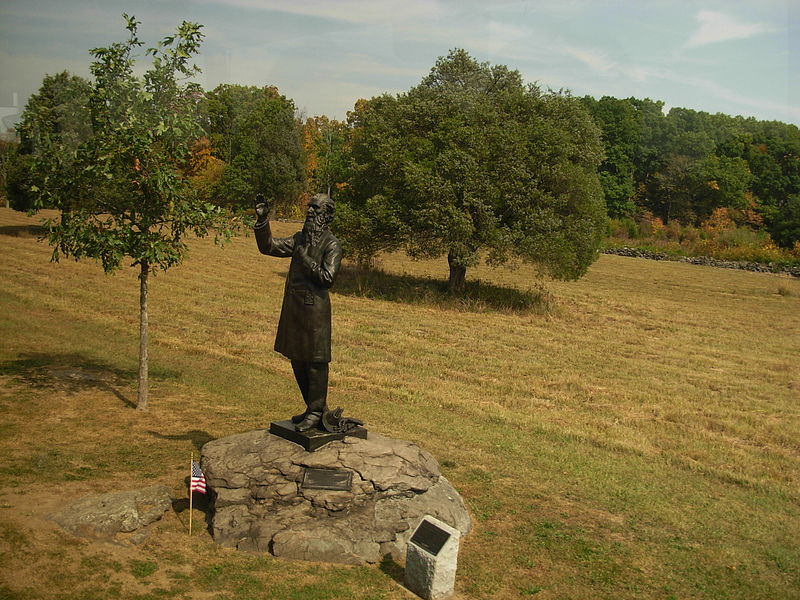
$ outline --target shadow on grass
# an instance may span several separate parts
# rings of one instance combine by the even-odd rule
[[[405,571],[403,567],[394,560],[390,554],[386,554],[382,559],[379,566],[380,570],[402,586],[405,587]]]
[[[12,376],[15,380],[33,389],[42,390],[62,391],[72,394],[92,389],[111,393],[125,405],[132,408],[136,405],[116,388],[136,380],[137,375],[134,371],[119,369],[79,354],[28,353],[0,364],[0,375]],[[151,371],[152,376],[163,378],[176,376],[168,371]]]
[[[333,292],[344,295],[412,304],[435,306],[442,309],[471,312],[501,312],[523,314],[549,314],[553,306],[553,296],[549,291],[541,287],[535,287],[526,291],[496,285],[479,280],[467,281],[464,292],[458,296],[451,295],[447,289],[447,282],[429,277],[422,277],[405,274],[399,275],[385,272],[379,269],[366,269],[353,265],[346,265],[341,268]]]
[[[40,238],[46,233],[46,229],[39,225],[7,225],[3,226],[0,226],[0,235],[4,236],[19,237],[33,237]]]
[[[210,508],[210,499],[207,494],[194,492],[192,496],[192,509],[202,511],[207,531],[211,536],[213,530],[212,522],[213,512]],[[180,520],[188,530],[188,519],[189,501],[188,497],[189,491],[189,477],[184,478],[184,488],[186,491],[186,497],[174,499],[172,502],[172,508]],[[191,529],[195,530],[194,525]],[[195,520],[195,523],[199,521]]]
[[[199,451],[205,443],[215,440],[216,439],[206,432],[198,430],[191,430],[184,434],[174,435],[166,435],[153,431],[148,431],[149,434],[158,439],[176,441],[191,441],[194,447]]]

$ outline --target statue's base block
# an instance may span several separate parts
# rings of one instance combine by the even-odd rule
[[[302,432],[298,432],[291,420],[271,422],[269,432],[272,434],[300,445],[307,451],[313,452],[328,443],[332,441],[342,440],[346,437],[354,437],[362,439],[367,439],[367,430],[362,427],[356,427],[344,433],[331,433],[317,428]]]

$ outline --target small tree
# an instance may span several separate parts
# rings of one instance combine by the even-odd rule
[[[190,182],[189,158],[193,142],[202,134],[197,109],[202,92],[197,84],[184,81],[200,71],[189,62],[202,41],[201,25],[184,21],[174,34],[146,51],[152,58],[152,67],[141,77],[134,76],[135,50],[143,44],[137,37],[138,21],[124,14],[129,34],[127,41],[90,50],[95,59],[90,68],[95,79],[88,101],[92,135],[75,147],[63,145],[44,130],[40,143],[44,151],[34,152],[34,176],[37,207],[53,206],[61,210],[60,218],[46,220],[47,239],[54,248],[52,258],[56,262],[61,255],[79,259],[89,257],[100,261],[107,274],[117,270],[127,256],[140,271],[140,340],[137,409],[145,410],[148,398],[147,305],[149,275],[179,263],[187,251],[184,239],[187,234],[202,236],[217,228],[217,236],[229,237],[231,230],[223,212],[213,205],[198,201]],[[28,106],[30,122],[41,120],[44,116]]]
[[[357,105],[351,116],[354,170],[352,192],[346,199],[338,233],[362,260],[371,252],[402,245],[412,257],[431,258],[447,255],[450,271],[449,286],[452,293],[463,290],[467,268],[476,263],[482,250],[491,265],[518,259],[538,264],[544,272],[559,278],[579,278],[595,258],[605,224],[605,210],[596,168],[603,157],[599,131],[581,102],[567,94],[541,91],[534,85],[524,85],[519,73],[504,66],[477,62],[462,50],[454,50],[438,61],[419,85],[398,96],[383,95]]]

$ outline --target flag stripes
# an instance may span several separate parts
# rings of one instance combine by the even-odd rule
[[[191,464],[192,470],[190,484],[190,490],[205,494],[206,492],[206,479],[198,463],[192,460]]]

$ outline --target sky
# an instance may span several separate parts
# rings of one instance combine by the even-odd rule
[[[149,46],[171,33],[183,19],[204,25],[205,39],[196,63],[204,72],[197,80],[208,90],[222,83],[278,87],[305,116],[322,115],[342,119],[358,99],[387,93],[401,93],[416,85],[451,48],[465,48],[475,59],[518,69],[525,80],[546,89],[568,89],[574,95],[650,98],[663,101],[667,109],[674,106],[800,124],[800,0],[530,0],[526,1],[456,0],[136,0],[0,0],[0,108],[0,118],[13,110],[15,94],[19,109],[40,86],[44,76],[66,70],[89,78],[90,49],[126,39],[122,12],[133,14],[141,23],[139,35]],[[142,52],[139,67],[145,69],[148,60]]]

